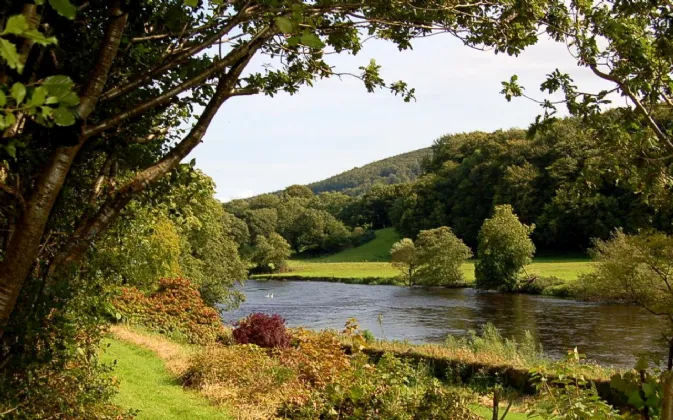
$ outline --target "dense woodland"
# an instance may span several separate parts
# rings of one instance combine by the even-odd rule
[[[279,214],[287,214],[286,208],[303,206],[327,212],[349,229],[377,229],[394,226],[403,236],[415,238],[421,230],[450,225],[456,235],[476,250],[478,232],[484,220],[490,216],[496,205],[509,203],[524,224],[534,224],[533,239],[538,249],[559,252],[579,252],[587,250],[594,239],[607,239],[617,227],[629,233],[652,229],[668,232],[672,229],[673,207],[659,191],[643,191],[639,183],[629,183],[620,172],[614,170],[620,156],[607,153],[595,139],[595,133],[585,129],[583,122],[575,118],[566,118],[535,132],[519,129],[489,133],[475,132],[447,135],[437,139],[431,149],[432,153],[422,162],[422,174],[418,179],[404,183],[388,184],[380,181],[376,167],[381,163],[403,168],[406,161],[395,157],[361,168],[374,176],[363,179],[363,172],[348,171],[329,180],[359,179],[361,184],[350,184],[350,191],[361,191],[354,198],[336,190],[314,194],[304,188],[300,197],[287,191],[302,189],[296,186],[277,196],[267,195],[225,204],[226,208],[238,216],[247,218],[268,216],[269,224],[275,223]],[[286,228],[280,228],[279,232],[292,244],[297,252],[310,249],[319,252],[331,252],[349,244],[346,240],[334,240],[335,247],[297,242]],[[606,120],[619,118],[620,110],[615,110],[601,117]],[[645,171],[648,164],[644,161],[640,163]]]
[[[331,177],[308,185],[314,193],[329,192],[340,192],[352,196],[358,196],[370,190],[374,185],[381,184],[388,185],[411,182],[417,179],[422,172],[422,163],[431,153],[430,148],[425,148],[384,159],[364,165]]]

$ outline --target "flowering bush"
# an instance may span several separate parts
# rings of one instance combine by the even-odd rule
[[[198,290],[189,280],[182,278],[166,278],[160,280],[158,290],[148,295],[131,286],[122,288],[121,295],[115,299],[114,305],[121,314],[123,318],[129,322],[139,324],[151,330],[174,337],[181,338],[190,343],[197,344],[208,344],[219,340],[226,336],[226,331],[216,310],[204,303]]]
[[[285,321],[279,314],[269,315],[261,313],[254,313],[236,323],[233,333],[234,340],[240,344],[255,344],[264,348],[287,348],[290,344],[290,337],[285,326]]]

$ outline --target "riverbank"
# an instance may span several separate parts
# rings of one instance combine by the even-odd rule
[[[324,262],[320,260],[289,260],[287,272],[264,275],[255,275],[251,278],[260,280],[271,279],[279,280],[336,282],[351,284],[392,285],[405,285],[398,279],[399,273],[389,262]],[[593,263],[588,258],[568,257],[545,257],[534,259],[533,263],[526,267],[525,272],[526,276],[538,278],[521,291],[522,293],[537,294],[561,297],[572,297],[574,294],[571,286],[578,277],[593,270]],[[453,288],[472,287],[474,280],[474,261],[468,261],[461,267],[466,283],[449,286]]]
[[[312,352],[329,355],[332,360],[329,364],[311,359],[310,353],[302,355],[302,345],[277,359],[279,352],[268,352],[234,344],[215,344],[208,346],[197,346],[178,343],[163,336],[126,326],[114,326],[102,356],[103,361],[115,364],[114,374],[120,382],[120,391],[115,400],[117,404],[137,414],[139,419],[164,419],[195,418],[214,419],[247,418],[251,419],[276,418],[272,413],[282,407],[291,390],[286,386],[296,373],[302,375],[302,368],[291,360],[297,357],[312,368],[317,367],[328,370],[314,373],[337,377],[350,369],[346,365],[362,363],[356,355],[338,357],[325,339],[333,336],[293,329],[292,334]],[[379,341],[365,343],[356,335],[340,335],[345,354],[363,353],[369,356],[371,367],[364,365],[369,375],[376,373],[370,369],[394,369],[390,374],[432,375],[442,380],[442,392],[458,395],[471,412],[483,418],[490,418],[489,377],[496,376],[507,385],[517,388],[522,393],[516,398],[513,410],[504,418],[510,420],[525,419],[527,407],[539,397],[527,396],[535,391],[530,385],[531,368],[543,372],[554,367],[524,343],[517,346],[499,337],[482,338],[477,342],[454,345],[413,346],[408,344]],[[595,366],[585,366],[579,372],[595,380],[598,388],[610,391],[606,378],[615,371]],[[392,355],[416,368],[414,374],[401,366],[391,365],[385,354]],[[260,368],[275,372],[270,379],[261,375]],[[340,368],[335,359],[351,360]],[[204,378],[209,378],[205,387],[195,385]],[[232,401],[234,407],[227,406],[227,401]]]

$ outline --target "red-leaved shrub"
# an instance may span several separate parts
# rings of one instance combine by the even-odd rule
[[[160,280],[158,290],[148,295],[132,287],[123,287],[121,295],[112,303],[127,321],[139,324],[154,331],[171,336],[179,335],[185,338],[188,342],[196,344],[207,344],[217,341],[226,335],[226,330],[223,325],[217,310],[204,303],[198,290],[189,280],[182,278],[165,278]]]
[[[269,315],[261,313],[254,313],[236,323],[233,332],[233,336],[236,342],[240,344],[254,344],[266,348],[287,348],[290,344],[290,337],[286,328],[284,319],[279,314]]]

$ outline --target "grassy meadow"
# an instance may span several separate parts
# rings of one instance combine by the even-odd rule
[[[329,279],[365,279],[369,278],[394,279],[399,273],[390,263],[390,250],[394,242],[401,238],[393,228],[377,230],[375,239],[361,246],[347,249],[335,254],[323,257],[296,259],[288,261],[289,272],[272,275],[279,278],[288,277],[299,277]],[[526,274],[544,277],[556,277],[562,280],[572,281],[592,270],[592,263],[588,257],[573,255],[561,256],[544,256],[534,258],[533,263],[526,267]],[[474,282],[474,268],[475,260],[470,260],[463,265],[462,270],[467,282]]]

